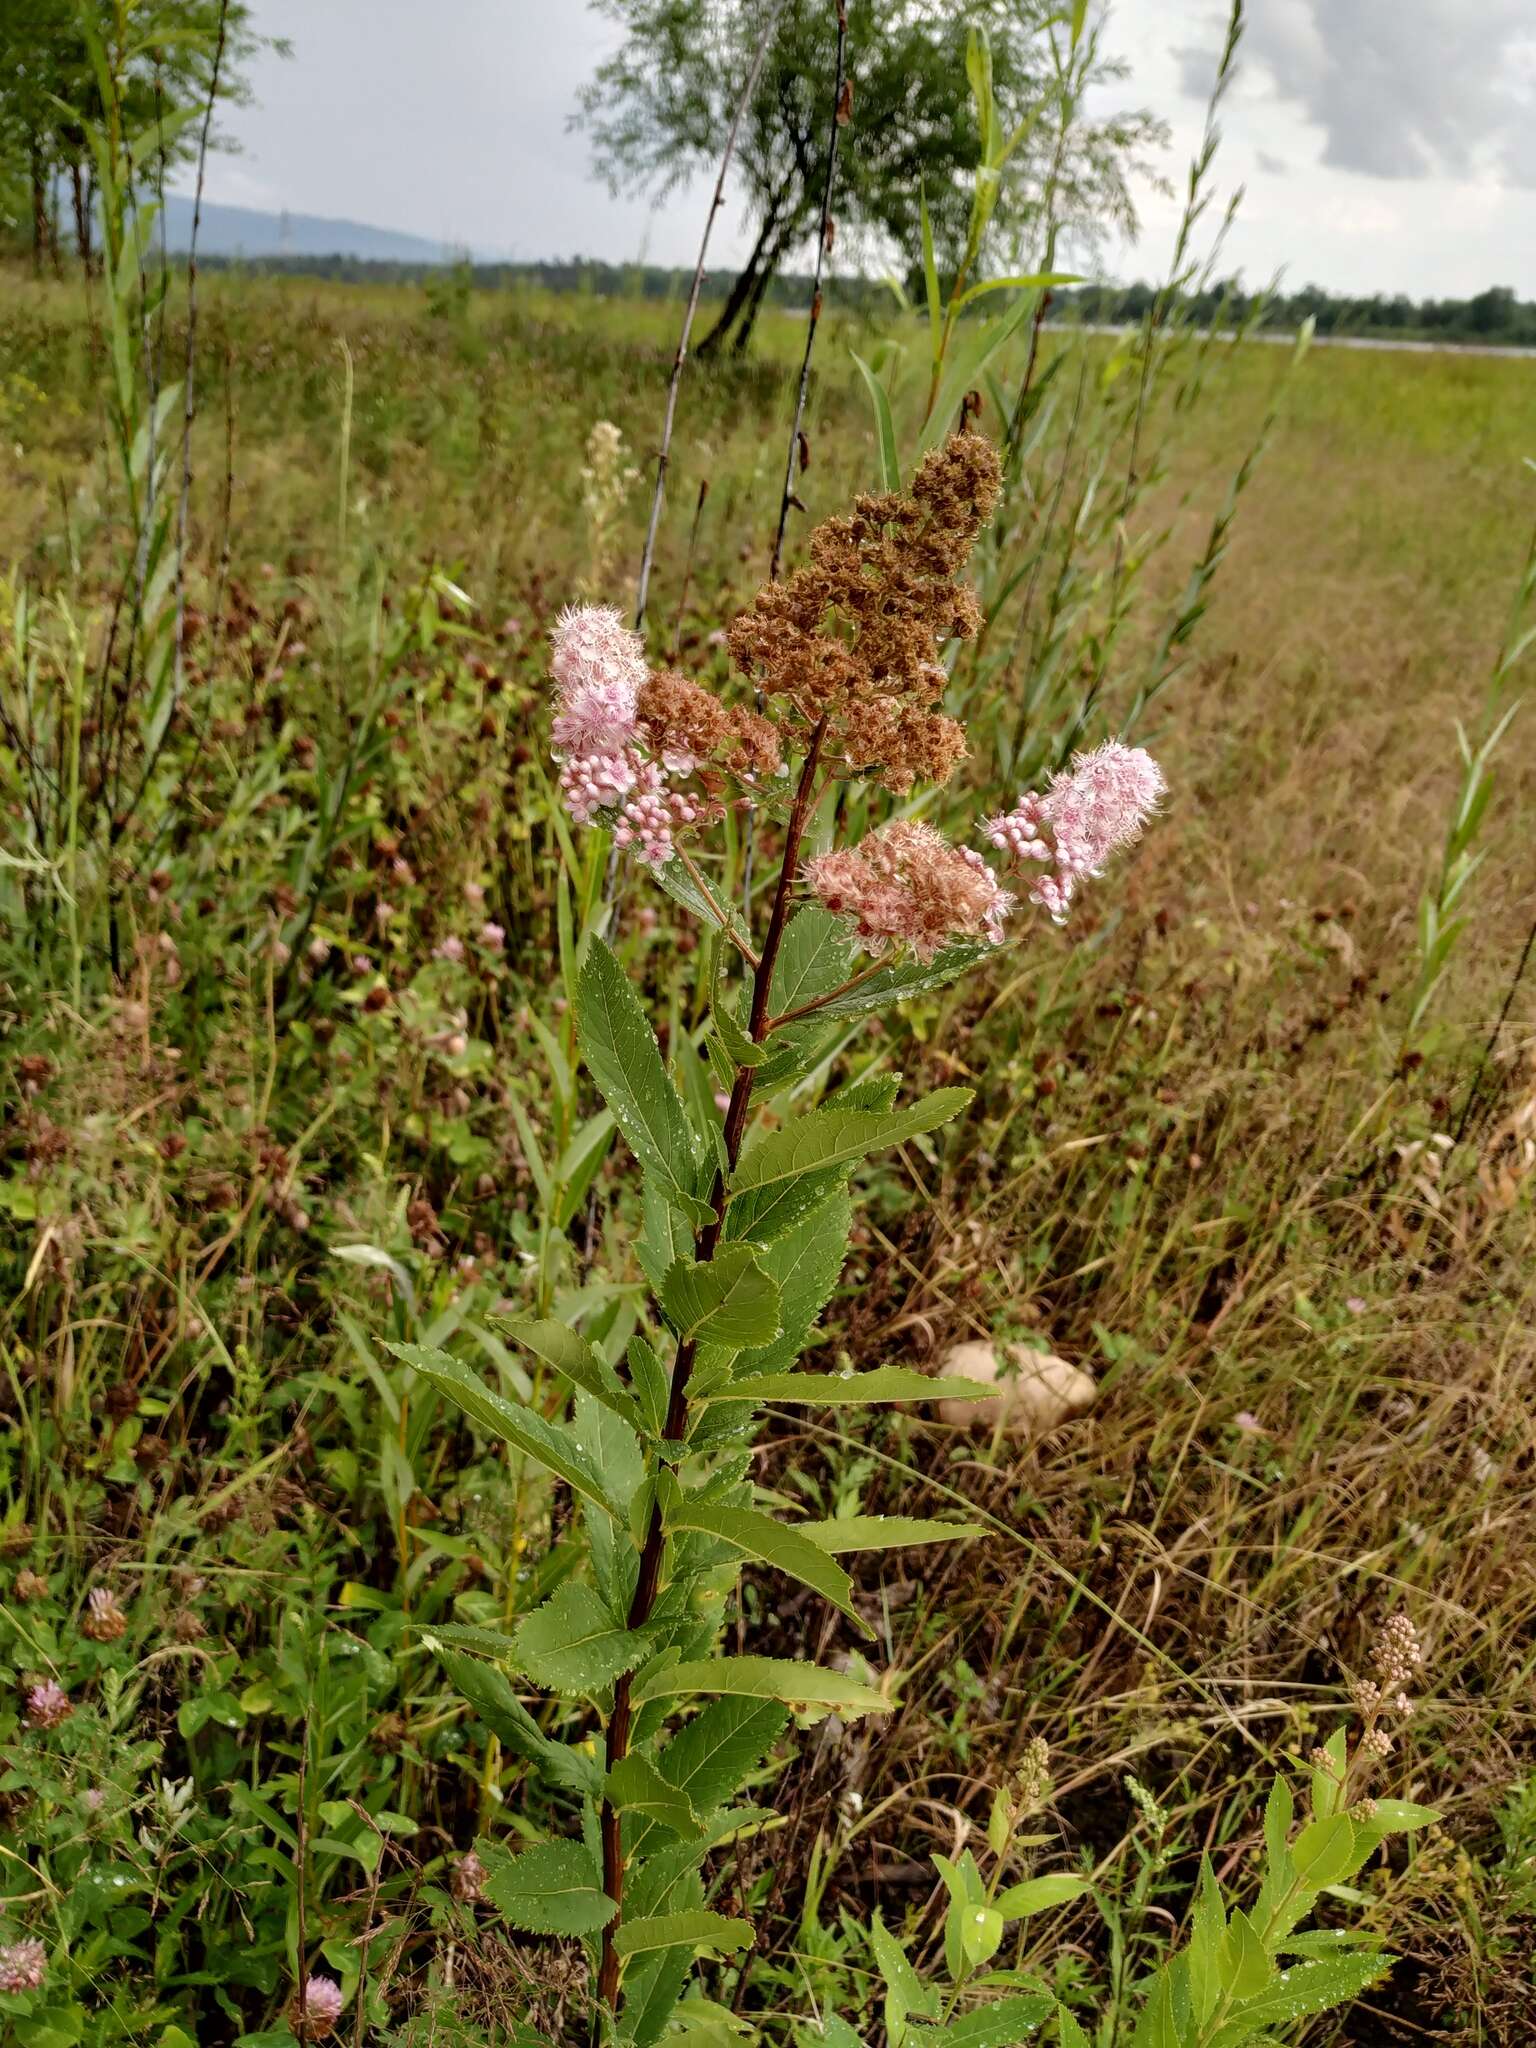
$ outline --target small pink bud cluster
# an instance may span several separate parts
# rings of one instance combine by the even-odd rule
[[[614,839],[620,846],[633,846],[648,865],[663,865],[673,856],[675,828],[695,822],[700,810],[692,798],[668,788],[664,773],[689,774],[696,765],[691,756],[669,752],[658,765],[643,752],[638,714],[639,695],[648,674],[642,643],[612,607],[582,606],[563,611],[552,635],[551,669],[559,692],[551,739],[560,763],[559,783],[564,803],[577,823],[590,826],[600,811],[617,811]]]
[[[45,1981],[47,1960],[46,1951],[42,1942],[34,1939],[25,1939],[17,1942],[0,1945],[0,1991],[13,1994],[39,1989]]]
[[[1026,792],[1011,811],[985,820],[982,829],[988,842],[1020,865],[1032,862],[1042,870],[1030,881],[1026,894],[1059,924],[1065,922],[1080,880],[1100,874],[1112,853],[1133,842],[1167,790],[1163,774],[1147,751],[1110,740],[1088,753],[1075,756],[1070,770],[1054,776],[1045,794]]]

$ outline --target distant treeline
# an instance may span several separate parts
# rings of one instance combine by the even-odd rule
[[[1202,292],[1189,302],[1200,324],[1216,319],[1235,325],[1248,315],[1257,297],[1262,297],[1261,326],[1293,332],[1307,317],[1315,319],[1318,334],[1536,347],[1536,300],[1520,300],[1512,288],[1496,285],[1468,299],[1412,299],[1405,295],[1358,297],[1332,294],[1317,286],[1259,296],[1231,284]],[[1157,287],[1139,283],[1127,287],[1092,285],[1059,290],[1052,311],[1097,324],[1136,324],[1156,299]]]
[[[1536,347],[1536,300],[1520,300],[1512,288],[1496,285],[1468,299],[1413,299],[1405,295],[1355,297],[1308,286],[1294,292],[1256,295],[1230,283],[1198,294],[1188,303],[1198,322],[1240,323],[1262,295],[1261,326],[1291,332],[1311,316],[1320,334]],[[200,259],[205,268],[238,268],[259,274],[291,274],[362,283],[412,282],[437,284],[454,277],[467,287],[495,290],[520,286],[603,297],[681,299],[691,278],[684,269],[583,259],[444,265],[367,260],[344,255],[247,258],[214,255]],[[1060,289],[1053,293],[1048,318],[1111,325],[1134,325],[1142,319],[1157,297],[1157,287],[1139,282],[1128,286],[1090,285]],[[832,289],[839,303],[871,307],[891,303],[887,281],[844,275]],[[799,309],[809,304],[811,280],[787,271],[773,278],[767,292],[769,303]],[[734,270],[707,272],[705,296],[723,299],[734,281]]]

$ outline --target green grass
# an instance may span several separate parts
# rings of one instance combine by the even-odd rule
[[[0,1187],[0,1455],[14,1498],[0,1616],[6,1922],[69,1940],[49,1995],[84,2039],[219,2042],[280,2027],[293,1949],[368,1991],[367,2020],[412,2039],[504,2037],[513,2018],[577,2009],[569,1955],[505,1942],[449,1881],[478,1827],[517,1839],[551,1817],[406,1627],[522,1612],[566,1567],[557,1503],[476,1444],[381,1348],[387,1336],[447,1342],[535,1400],[488,1325],[498,1303],[616,1288],[597,1320],[632,1315],[631,1190],[615,1154],[563,1238],[539,1231],[533,1181],[585,1105],[550,1082],[572,1039],[556,961],[564,884],[540,729],[544,631],[591,572],[578,469],[590,425],[611,417],[643,464],[654,446],[678,308],[512,294],[435,316],[420,293],[215,278],[203,300],[188,710],[149,803],[107,858],[83,826],[55,875],[0,874],[0,1001],[7,1047]],[[1520,723],[1500,771],[1473,908],[1420,1061],[1399,1061],[1417,905],[1457,782],[1453,721],[1475,715],[1536,510],[1536,399],[1521,363],[1316,351],[1242,508],[1188,665],[1148,728],[1174,795],[1122,882],[1068,938],[1048,931],[968,993],[923,999],[853,1057],[890,1059],[910,1086],[975,1085],[977,1107],[949,1142],[871,1173],[863,1233],[817,1362],[927,1362],[958,1337],[1035,1334],[1100,1378],[1094,1414],[1029,1447],[957,1436],[921,1416],[780,1432],[759,1478],[848,1511],[977,1507],[989,1532],[917,1581],[861,1579],[902,1704],[881,1731],[783,1754],[762,1797],[783,1819],[728,1876],[763,1928],[742,2005],[778,2041],[774,2011],[859,2010],[871,1987],[839,1912],[909,1919],[914,1948],[939,1938],[926,1858],[985,1822],[991,1787],[1038,1734],[1056,1759],[1052,1838],[1096,1886],[1021,1956],[1065,1989],[1124,1990],[1181,1920],[1202,1846],[1240,1882],[1270,1767],[1332,1727],[1374,1624],[1404,1605],[1430,1647],[1426,1703],[1400,1746],[1393,1789],[1443,1809],[1442,1830],[1365,1881],[1367,1918],[1407,1961],[1328,2041],[1514,2041],[1529,1979],[1530,1894],[1508,1824],[1534,1768],[1531,995],[1518,990],[1463,1144],[1447,1148],[1530,926],[1536,786]],[[16,280],[0,330],[4,699],[49,745],[0,748],[7,852],[24,858],[37,778],[67,777],[72,633],[95,677],[123,551],[98,408],[99,363],[77,291]],[[715,634],[767,569],[801,329],[772,312],[752,363],[688,371],[652,611],[652,648],[723,682]],[[1258,347],[1219,363],[1170,456],[1111,700],[1163,621],[1284,363]],[[801,497],[820,516],[872,481],[873,440],[847,349],[906,343],[899,418],[918,403],[919,335],[833,319],[819,340]],[[635,886],[619,930],[625,962],[677,1027],[695,998],[693,932]],[[824,1658],[842,1638],[753,1581],[738,1647]],[[988,677],[956,819],[996,786],[984,736],[1010,730],[1020,675]],[[634,491],[596,596],[626,603],[648,505]],[[56,1674],[77,1710],[47,1738],[20,1725],[21,1688]],[[355,368],[345,546],[338,535],[342,341]],[[113,1587],[128,1630],[100,1643],[79,1627],[88,1588]]]

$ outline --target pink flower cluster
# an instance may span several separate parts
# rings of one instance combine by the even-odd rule
[[[1069,771],[1055,775],[1045,793],[1025,793],[1011,811],[985,820],[981,830],[989,843],[1017,863],[1032,862],[1042,869],[1027,886],[1028,899],[1046,910],[1057,924],[1065,922],[1080,880],[1100,874],[1111,854],[1134,841],[1166,791],[1166,782],[1154,759],[1144,750],[1111,740],[1075,758]]]
[[[954,847],[931,826],[920,821],[895,820],[854,846],[829,852],[805,863],[806,880],[825,909],[849,920],[855,937],[874,954],[905,943],[925,962],[951,941],[975,937],[1001,944],[1014,899],[999,883],[984,859],[971,849]]]
[[[551,738],[561,764],[559,782],[566,806],[577,823],[589,825],[601,811],[617,812],[614,839],[620,846],[634,846],[647,864],[663,865],[672,857],[674,828],[695,822],[700,812],[692,798],[668,788],[664,768],[686,773],[694,764],[670,757],[660,765],[643,751],[637,703],[648,674],[642,641],[611,607],[584,606],[565,609],[552,635],[551,667],[558,693]]]
[[[38,1989],[45,1981],[47,1961],[46,1951],[42,1942],[34,1939],[24,1939],[14,1943],[0,1945],[0,1991],[15,1994]]]

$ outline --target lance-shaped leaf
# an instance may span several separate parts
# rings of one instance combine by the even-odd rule
[[[957,1378],[936,1378],[918,1369],[906,1367],[878,1367],[861,1373],[823,1374],[795,1371],[745,1374],[706,1394],[703,1399],[839,1406],[877,1404],[920,1400],[996,1398],[996,1385]]]
[[[796,1709],[820,1708],[844,1714],[890,1711],[891,1702],[870,1686],[822,1667],[798,1661],[751,1656],[727,1656],[701,1660],[657,1664],[639,1676],[630,1695],[636,1704],[648,1699],[679,1697],[702,1693],[747,1695],[753,1698],[779,1700]]]
[[[578,1033],[587,1066],[636,1157],[671,1203],[698,1225],[708,1221],[712,1211],[692,1193],[692,1176],[701,1159],[684,1108],[663,1064],[655,1036],[629,980],[600,938],[593,937],[580,975],[577,1010]]]
[[[943,987],[991,955],[994,950],[987,942],[962,942],[941,951],[929,962],[912,961],[884,968],[845,993],[832,996],[816,1013],[819,1020],[827,1021],[856,1016],[887,1008],[896,1002]]]
[[[509,1751],[528,1760],[549,1783],[584,1796],[595,1796],[601,1778],[594,1756],[546,1737],[518,1698],[505,1674],[496,1666],[466,1652],[441,1646],[435,1652],[455,1690],[471,1705],[483,1723]]]
[[[565,1481],[575,1492],[612,1516],[616,1512],[599,1477],[566,1431],[552,1424],[532,1410],[518,1408],[484,1385],[464,1363],[444,1351],[410,1343],[389,1342],[386,1347],[441,1391],[482,1428]]]
[[[592,1934],[607,1925],[619,1908],[603,1893],[594,1857],[582,1842],[546,1843],[512,1856],[500,1846],[480,1840],[475,1847],[486,1868],[483,1892],[514,1927],[527,1932],[564,1935]]]
[[[515,1652],[521,1668],[545,1690],[593,1694],[642,1662],[653,1648],[645,1637],[619,1626],[592,1588],[568,1582],[524,1619],[514,1633]]]
[[[727,1245],[710,1262],[678,1261],[666,1272],[660,1292],[661,1304],[682,1342],[692,1340],[734,1350],[770,1342],[779,1334],[779,1288],[758,1262],[750,1245]]]
[[[997,1910],[1007,1919],[1021,1919],[1069,1902],[1083,1894],[1089,1888],[1086,1877],[1071,1873],[1045,1873],[1008,1887],[994,1901]]]
[[[803,1533],[807,1539],[830,1554],[846,1554],[974,1539],[980,1532],[976,1527],[958,1522],[894,1515],[858,1515],[804,1524]]]
[[[1235,2031],[1239,2025],[1257,2033],[1259,2029],[1284,2024],[1302,2016],[1351,2001],[1385,1975],[1394,1960],[1391,1956],[1355,1954],[1290,1965],[1271,1988],[1232,2008],[1233,2042],[1252,2037]]]
[[[844,1613],[866,1634],[873,1633],[851,1604],[852,1584],[847,1574],[826,1553],[797,1529],[751,1509],[702,1505],[686,1496],[667,1513],[668,1531],[691,1530],[710,1536],[768,1564],[811,1587]]]
[[[729,1189],[732,1197],[794,1179],[817,1170],[849,1162],[936,1128],[957,1115],[971,1100],[971,1089],[940,1089],[903,1110],[871,1111],[828,1105],[796,1119],[750,1146],[740,1162]]]
[[[754,1938],[752,1927],[745,1920],[729,1918],[701,1908],[624,1922],[614,1935],[614,1948],[622,1958],[681,1945],[698,1952],[731,1953],[751,1945]]]
[[[488,1318],[501,1332],[545,1362],[574,1386],[580,1387],[636,1430],[642,1422],[634,1400],[606,1359],[580,1334],[555,1320],[492,1316]]]

